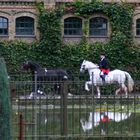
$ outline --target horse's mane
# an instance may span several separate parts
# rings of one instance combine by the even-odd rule
[[[92,63],[91,64],[98,67],[98,64],[92,62],[88,60],[84,60],[87,61],[88,63]]]
[[[41,67],[37,62],[30,60],[27,61],[27,62],[35,66],[36,67],[41,68]]]

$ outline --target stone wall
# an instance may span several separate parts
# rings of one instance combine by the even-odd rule
[[[5,2],[0,0],[0,16],[3,17],[7,18],[9,20],[8,31],[8,35],[6,36],[0,36],[0,40],[23,40],[31,42],[39,39],[39,32],[37,27],[38,21],[38,12],[35,5],[35,2],[29,0],[28,2],[12,2],[14,3],[10,2]],[[21,17],[22,16],[27,16],[33,18],[35,22],[34,28],[35,32],[33,36],[16,36],[15,31],[15,20],[17,17]]]
[[[8,30],[8,34],[9,35],[5,36],[0,35],[0,41],[3,40],[20,40],[30,42],[39,40],[38,20],[38,11],[36,7],[36,3],[41,2],[39,1],[44,1],[45,9],[54,8],[57,6],[58,2],[59,4],[67,2],[72,2],[75,0],[0,0],[0,16],[2,17],[6,17],[9,21]],[[35,22],[34,25],[34,35],[30,36],[26,35],[27,36],[17,36],[15,33],[15,20],[17,17],[21,17],[22,16],[27,16],[33,18]],[[132,26],[133,28],[132,33],[133,31],[133,37],[134,41],[136,44],[140,44],[140,36],[136,36],[136,21],[139,17],[140,19],[140,0],[102,0],[107,3],[114,2],[118,2],[123,1],[134,4],[135,6],[135,10],[133,18],[133,22]],[[77,38],[71,37],[65,37],[63,34],[63,25],[64,19],[71,15],[64,15],[66,16],[62,17],[62,38],[67,42],[78,42],[80,41],[80,37],[75,37]],[[107,42],[109,39],[110,34],[111,32],[111,28],[109,24],[108,23],[108,28],[109,30],[107,38],[90,38],[89,36],[89,41],[92,42],[99,42],[99,41],[103,42]],[[94,14],[93,16],[95,16]]]

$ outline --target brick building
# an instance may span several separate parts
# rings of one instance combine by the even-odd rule
[[[3,40],[20,40],[30,42],[34,41],[39,40],[38,19],[38,11],[36,5],[37,2],[43,1],[46,9],[51,7],[54,8],[59,5],[66,2],[72,2],[75,0],[0,0],[0,41]],[[92,29],[89,32],[89,41],[92,42],[98,42],[96,41],[104,42],[108,41],[111,31],[111,29],[108,17],[104,15],[100,14],[92,14],[94,15],[90,17],[90,26],[97,27]],[[61,21],[62,23],[62,36],[65,42],[75,41],[75,42],[79,41],[79,39],[82,35],[81,31],[84,20],[86,20],[81,17],[75,17],[77,16],[70,14],[68,14],[63,16]],[[103,0],[104,3],[119,2],[124,1],[128,3],[130,3],[135,6],[135,11],[133,17],[132,31],[133,33],[133,39],[136,44],[140,44],[140,0]],[[70,25],[75,25],[75,29],[72,29],[68,27]]]

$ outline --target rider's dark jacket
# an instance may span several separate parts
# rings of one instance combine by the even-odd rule
[[[103,58],[100,62],[99,67],[104,74],[108,74],[109,73],[109,69],[108,62],[106,58]]]

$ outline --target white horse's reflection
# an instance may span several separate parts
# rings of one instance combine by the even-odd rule
[[[131,113],[127,113],[111,112],[102,112],[104,113],[100,112],[90,112],[90,114],[88,120],[80,119],[80,121],[83,131],[85,132],[92,129],[93,127],[98,126],[100,122],[106,122],[104,121],[108,122],[112,120],[116,122],[118,122],[128,119],[130,117]]]

